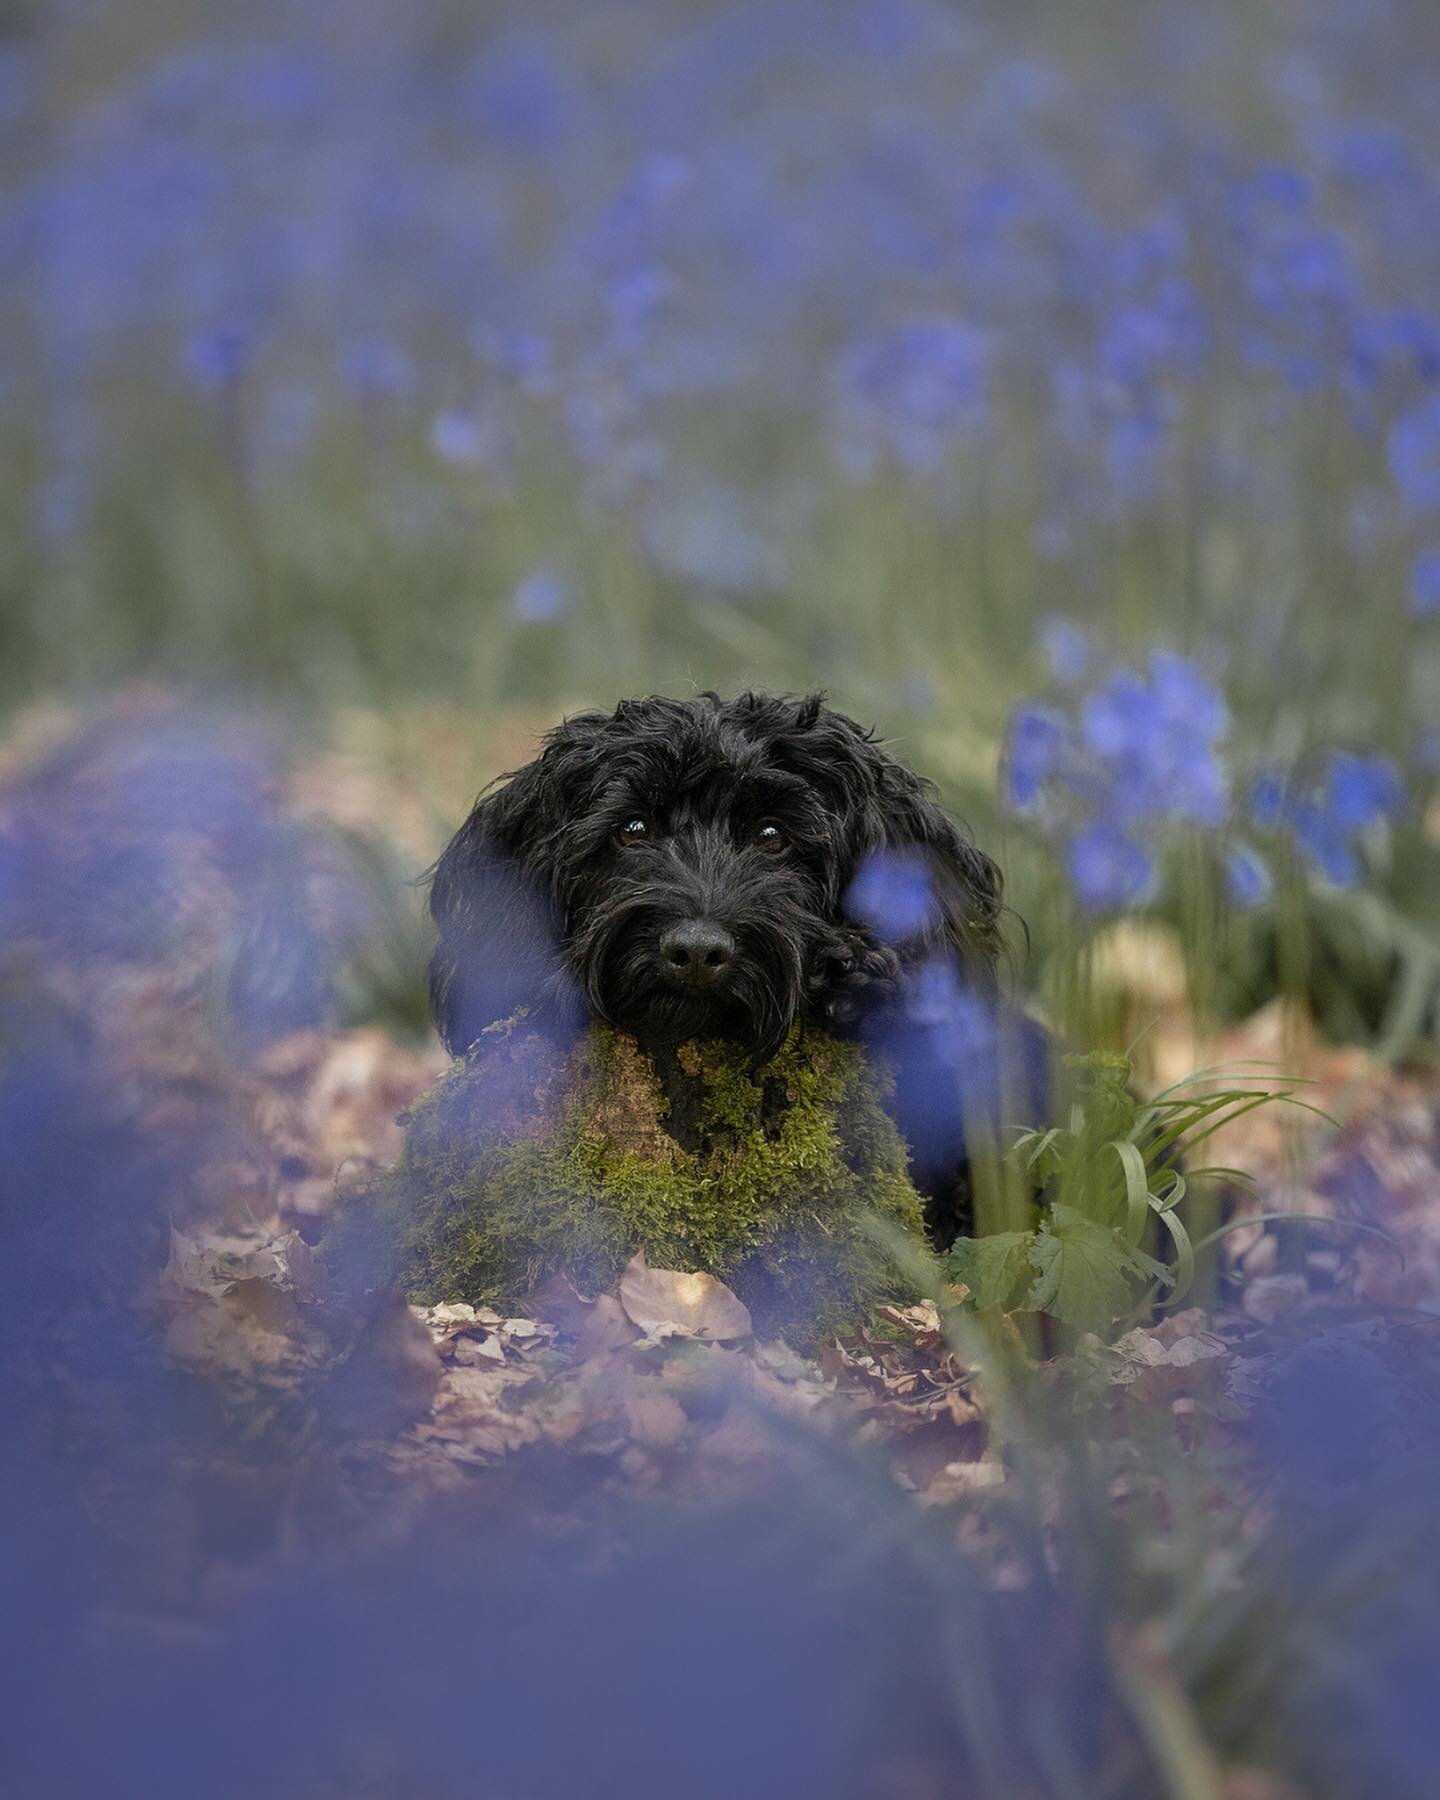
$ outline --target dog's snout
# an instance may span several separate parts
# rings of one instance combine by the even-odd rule
[[[735,940],[724,927],[708,919],[690,919],[669,927],[661,935],[659,943],[660,956],[673,976],[692,986],[705,986],[719,980],[735,957],[736,949]]]

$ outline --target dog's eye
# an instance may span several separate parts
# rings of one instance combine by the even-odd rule
[[[647,841],[651,835],[651,829],[648,821],[642,817],[637,816],[626,821],[618,828],[617,837],[622,844],[631,845]]]
[[[754,841],[758,848],[771,852],[777,852],[786,848],[787,840],[782,830],[772,822],[767,821],[760,824],[755,830]]]

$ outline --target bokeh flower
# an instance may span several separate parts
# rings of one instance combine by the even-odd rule
[[[1076,895],[1088,910],[1112,910],[1152,898],[1158,884],[1157,845],[1177,825],[1217,831],[1230,815],[1230,777],[1222,749],[1230,714],[1217,685],[1195,662],[1159,648],[1141,665],[1123,664],[1099,671],[1088,685],[1067,695],[1065,702],[1027,701],[1015,709],[1009,720],[1002,763],[1002,792],[1010,809],[1035,818],[1057,840]]]
[[[844,899],[846,913],[866,924],[883,941],[894,945],[923,934],[937,922],[940,911],[928,862],[920,852],[881,849],[863,857]]]
[[[1259,907],[1270,899],[1274,890],[1273,876],[1266,862],[1252,849],[1242,844],[1234,844],[1227,849],[1224,867],[1226,893],[1233,905],[1243,910]]]
[[[1412,569],[1409,599],[1411,615],[1418,619],[1429,619],[1440,616],[1440,550],[1429,549],[1416,556]]]
[[[890,458],[914,473],[936,473],[956,444],[985,420],[989,351],[984,333],[957,319],[935,317],[914,320],[860,339],[843,355],[836,373],[839,452],[843,463],[853,474],[868,475]]]
[[[513,593],[511,605],[514,616],[523,623],[543,624],[555,622],[573,610],[576,598],[573,586],[565,577],[552,569],[541,568],[533,571],[520,582]]]
[[[1440,506],[1440,392],[1426,397],[1398,418],[1389,433],[1388,448],[1390,470],[1405,502],[1413,511],[1428,511]]]
[[[1051,617],[1044,622],[1040,634],[1043,653],[1052,679],[1064,685],[1073,685],[1083,681],[1091,665],[1091,646],[1087,635],[1070,621],[1059,617]]]
[[[254,355],[255,345],[253,334],[241,326],[221,326],[198,331],[191,336],[186,345],[185,366],[196,386],[208,392],[218,392],[232,386],[246,372]]]
[[[1308,759],[1289,778],[1273,767],[1260,771],[1250,786],[1249,814],[1258,825],[1285,838],[1307,868],[1332,887],[1354,888],[1364,879],[1363,842],[1369,834],[1404,817],[1410,801],[1399,768],[1389,756],[1377,751],[1335,748],[1319,759]]]
[[[1109,820],[1097,820],[1072,833],[1065,846],[1065,864],[1081,907],[1089,911],[1120,910],[1152,899],[1157,887],[1157,869],[1153,854],[1145,845]]]

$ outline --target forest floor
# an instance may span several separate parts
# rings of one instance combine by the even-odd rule
[[[400,1154],[404,1112],[447,1067],[439,1046],[370,1023],[344,1029],[304,1024],[244,1045],[213,1004],[218,865],[225,860],[188,813],[143,869],[169,882],[172,926],[157,948],[115,927],[108,893],[104,927],[59,938],[34,925],[27,1017],[83,1018],[82,1080],[129,1147],[122,1254],[112,1255],[94,1217],[111,1196],[77,1190],[74,1232],[8,1323],[45,1431],[59,1419],[90,1520],[123,1548],[123,1572],[86,1628],[121,1646],[217,1626],[244,1593],[346,1547],[396,1541],[437,1505],[526,1519],[561,1538],[668,1503],[742,1503],[796,1481],[797,1445],[827,1445],[882,1476],[902,1517],[924,1514],[1004,1586],[1018,1582],[995,1511],[1022,1477],[986,1368],[932,1302],[881,1308],[863,1328],[808,1357],[752,1334],[748,1317],[718,1281],[632,1265],[615,1293],[582,1294],[553,1281],[515,1318],[455,1300],[421,1309],[389,1294],[362,1312],[338,1305],[324,1277],[323,1237],[348,1184]],[[1087,1337],[1052,1365],[1016,1330],[1006,1348],[1038,1393],[1083,1374],[1118,1439],[1140,1439],[1160,1415],[1182,1443],[1244,1447],[1250,1408],[1287,1354],[1362,1356],[1422,1405],[1440,1376],[1440,1076],[1433,1067],[1390,1067],[1359,1048],[1330,1046],[1279,1003],[1203,1041],[1174,983],[1155,984],[1166,946],[1128,927],[1111,951],[1151,1029],[1155,1080],[1195,1066],[1263,1066],[1303,1081],[1312,1112],[1264,1107],[1228,1129],[1213,1158],[1253,1177],[1241,1209],[1337,1221],[1337,1229],[1257,1223],[1230,1232],[1208,1299],[1104,1341]],[[106,728],[97,742],[51,733],[42,752],[12,757],[0,801],[5,827],[51,865],[77,829],[114,816],[117,772],[142,766]],[[387,798],[303,760],[263,802],[282,835],[296,818],[373,819]],[[137,1344],[147,1375],[130,1389],[107,1365],[120,1338]],[[144,1412],[155,1376],[189,1397],[158,1421]],[[135,818],[104,865],[131,872]],[[1272,1800],[1292,1790],[1259,1779],[1223,1792]]]
[[[422,1490],[450,1490],[539,1445],[585,1460],[605,1482],[644,1492],[723,1486],[764,1455],[767,1415],[801,1419],[876,1446],[922,1505],[952,1500],[1006,1480],[989,1446],[984,1393],[943,1331],[934,1305],[888,1309],[875,1326],[809,1360],[716,1319],[670,1275],[651,1270],[648,1289],[597,1295],[549,1292],[531,1317],[505,1319],[462,1302],[411,1311],[377,1334],[396,1381],[372,1458]],[[168,1197],[169,1259],[138,1298],[177,1368],[272,1397],[307,1391],[329,1359],[321,1267],[312,1253],[348,1183],[400,1154],[403,1112],[448,1066],[440,1047],[373,1026],[286,1031],[248,1052],[218,1027],[204,965],[213,942],[186,918],[160,957],[87,953],[82,965],[50,971],[51,983],[83,996],[106,1086],[125,1097],[137,1131],[183,1149],[184,1182]],[[1142,1028],[1149,1078],[1158,1085],[1200,1067],[1267,1071],[1303,1086],[1310,1111],[1265,1106],[1224,1130],[1208,1159],[1247,1172],[1256,1188],[1239,1210],[1338,1219],[1374,1229],[1300,1232],[1259,1223],[1230,1233],[1211,1300],[1092,1348],[1109,1379],[1137,1399],[1228,1414],[1245,1385],[1246,1354],[1273,1324],[1374,1313],[1396,1319],[1440,1319],[1440,1070],[1390,1067],[1359,1048],[1329,1045],[1279,1001],[1219,1035],[1201,1035],[1186,1007],[1176,949],[1155,929],[1118,926],[1100,959]],[[355,829],[384,820],[408,865],[423,859],[428,819],[415,797],[341,734],[341,747],[295,760],[267,799],[278,819]],[[46,753],[13,755],[12,792],[25,795],[72,725],[30,733]],[[100,792],[126,760],[104,735],[80,759]],[[167,702],[146,696],[118,716],[122,738],[134,721],[169,717]],[[433,762],[454,754],[455,722],[433,721],[425,738]],[[498,766],[525,741],[526,721],[512,720],[492,752]],[[196,918],[214,903],[203,878]]]

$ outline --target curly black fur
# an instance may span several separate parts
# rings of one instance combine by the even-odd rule
[[[962,1097],[940,1092],[932,1070],[909,1066],[927,1055],[924,1027],[908,1025],[904,1000],[909,977],[941,965],[987,1005],[998,999],[1002,904],[999,870],[938,805],[931,786],[882,749],[874,734],[814,696],[801,699],[746,693],[728,702],[710,692],[690,701],[653,697],[571,717],[551,732],[537,758],[479,800],[432,872],[431,912],[440,936],[430,969],[432,1006],[446,1047],[462,1054],[486,1026],[523,1005],[565,1029],[594,1017],[629,1031],[656,1053],[698,1035],[734,1035],[753,1045],[758,1068],[803,1015],[841,1031],[881,1037],[899,1064],[896,1117],[914,1147],[917,1179],[930,1195],[937,1237],[953,1236],[966,1207]],[[923,930],[888,944],[847,912],[846,898],[862,857],[889,848],[921,859],[935,905]]]

